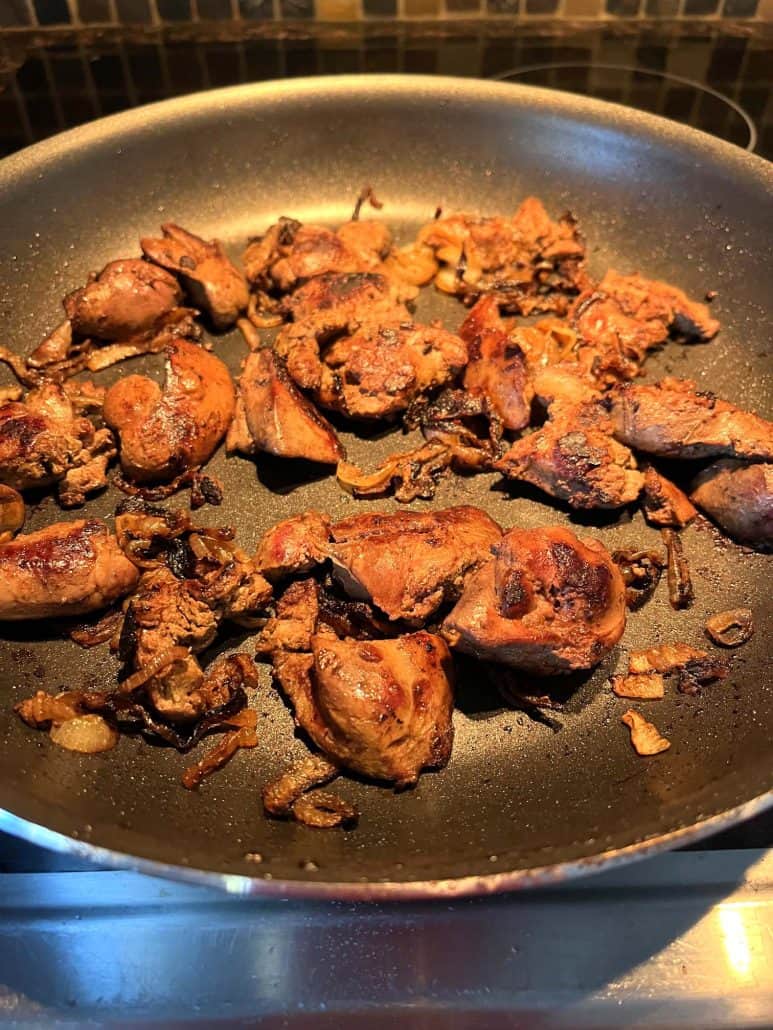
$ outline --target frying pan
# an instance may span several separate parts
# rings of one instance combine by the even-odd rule
[[[117,666],[104,647],[85,652],[64,639],[56,623],[2,627],[0,665],[0,829],[104,863],[217,884],[237,892],[354,898],[425,896],[491,891],[553,882],[696,839],[762,810],[773,799],[773,696],[766,657],[770,628],[770,559],[731,545],[703,520],[683,534],[697,598],[689,612],[674,613],[664,587],[630,622],[622,644],[596,671],[555,688],[566,700],[558,732],[504,707],[475,663],[460,664],[455,747],[449,767],[402,793],[349,778],[338,787],[362,812],[356,830],[327,832],[264,819],[258,797],[261,786],[306,750],[264,668],[258,697],[260,746],[239,756],[192,795],[178,785],[190,757],[128,737],[105,756],[80,756],[60,750],[12,716],[12,704],[35,690],[112,684]],[[588,238],[591,270],[599,276],[608,266],[668,279],[697,297],[714,288],[723,332],[709,346],[670,345],[647,366],[648,378],[673,372],[762,413],[770,414],[770,380],[764,376],[769,339],[773,174],[766,162],[700,133],[629,109],[538,89],[455,79],[376,76],[306,80],[235,88],[164,102],[90,124],[28,149],[0,164],[0,291],[5,342],[26,353],[61,317],[60,298],[111,258],[137,253],[137,239],[170,218],[207,237],[220,236],[236,255],[246,239],[283,214],[330,224],[347,219],[362,184],[372,183],[399,238],[404,239],[441,204],[491,213],[512,211],[523,196],[536,192],[554,215],[571,208]],[[700,645],[706,615],[740,604],[755,610],[754,640],[734,655],[732,676],[693,699],[675,693],[646,705],[646,714],[673,743],[669,752],[647,760],[634,754],[620,717],[628,704],[613,697],[605,682],[628,648],[678,640]],[[210,467],[225,483],[224,505],[198,513],[199,522],[235,525],[241,542],[250,549],[270,523],[313,506],[340,518],[355,511],[397,508],[393,501],[355,501],[308,466],[217,455]],[[573,514],[545,497],[492,476],[446,480],[430,506],[477,503],[506,527],[566,524],[613,547],[660,544],[637,512]],[[410,442],[383,428],[344,436],[351,460],[368,466]],[[464,314],[456,301],[427,290],[418,313],[457,326]],[[236,372],[246,349],[236,333],[216,339],[216,349]],[[61,513],[51,500],[32,513],[30,528],[80,513]],[[112,490],[90,502],[87,511],[110,516],[119,496]],[[220,640],[212,652],[251,646],[245,634]],[[148,357],[132,368],[159,371],[160,359]],[[104,383],[128,372],[126,365],[103,374]]]

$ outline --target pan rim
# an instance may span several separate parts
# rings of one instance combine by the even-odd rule
[[[254,83],[191,94],[142,106],[87,123],[30,146],[0,161],[0,189],[44,171],[49,160],[66,158],[92,145],[123,141],[153,125],[160,132],[180,114],[206,116],[214,111],[224,115],[255,103],[345,97],[438,98],[540,108],[543,112],[616,129],[638,139],[665,140],[698,161],[707,161],[773,191],[773,164],[732,144],[665,118],[604,101],[540,87],[455,77],[374,74],[362,76],[325,76]],[[441,879],[382,882],[288,880],[219,872],[144,858],[85,842],[0,808],[0,829],[33,843],[115,869],[130,869],[150,875],[208,885],[236,895],[316,900],[393,901],[463,897],[555,885],[586,874],[612,868],[698,840],[773,807],[772,789],[698,822],[593,855],[533,868]]]
[[[559,887],[578,878],[615,869],[698,841],[773,808],[772,789],[745,802],[695,823],[627,845],[581,858],[533,868],[441,879],[398,881],[303,881],[220,872],[144,858],[79,840],[0,809],[0,830],[36,845],[117,871],[125,870],[172,881],[180,881],[217,889],[226,894],[255,898],[315,901],[392,902],[444,900],[521,891],[525,889]]]
[[[446,97],[456,94],[462,98],[535,105],[558,114],[567,113],[607,125],[613,122],[621,129],[636,129],[636,136],[669,137],[672,141],[696,150],[699,155],[735,165],[773,189],[773,162],[722,139],[664,117],[611,102],[549,88],[493,80],[434,75],[373,73],[362,75],[325,75],[238,85],[203,91],[153,102],[100,118],[61,132],[0,160],[0,185],[3,186],[54,156],[63,156],[91,143],[102,142],[109,136],[124,137],[133,130],[147,130],[150,122],[162,124],[180,114],[238,107],[255,99],[297,99],[305,96],[324,97],[367,95],[415,97],[419,94]]]

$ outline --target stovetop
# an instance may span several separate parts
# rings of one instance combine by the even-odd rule
[[[498,898],[421,905],[375,906],[247,901],[123,872],[107,872],[0,834],[0,1022],[33,1026],[87,1019],[188,1026],[261,1020],[260,1026],[369,1027],[478,1028],[533,1026],[769,1026],[773,1003],[773,852],[773,810],[705,842],[566,887]],[[773,28],[762,23],[619,22],[375,22],[348,25],[209,24],[12,31],[0,37],[0,156],[79,123],[140,104],[212,87],[291,76],[359,72],[419,72],[502,78],[580,92],[654,111],[773,157]]]
[[[692,125],[773,158],[773,106],[769,102],[773,80],[773,23],[620,20],[611,22],[464,20],[450,22],[368,21],[351,24],[248,22],[173,23],[156,26],[90,27],[7,31],[0,39],[0,154],[6,154],[71,126],[136,105],[208,88],[286,77],[339,73],[405,72],[499,78],[570,90],[652,111]]]

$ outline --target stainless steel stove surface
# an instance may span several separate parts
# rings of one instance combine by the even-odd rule
[[[500,1027],[768,1027],[773,1025],[773,851],[773,811],[683,852],[661,856],[560,888],[449,903],[374,905],[253,901],[129,873],[102,870],[0,834],[0,1022],[22,1027],[87,1021],[174,1026],[255,1024],[265,1027],[406,1027],[483,1030]],[[507,78],[588,93],[672,116],[773,158],[773,44],[763,25],[722,33],[715,24],[517,25],[509,29],[459,21],[449,25],[313,26],[276,38],[247,25],[177,25],[173,30],[17,32],[0,43],[0,155],[102,114],[196,89],[258,79],[343,71],[424,71]]]
[[[449,903],[386,905],[254,901],[123,872],[71,872],[0,875],[0,1022],[20,1027],[82,1023],[174,1027],[250,1025],[327,1030],[405,1027],[427,1030],[493,1030],[497,1028],[714,1027],[769,1027],[773,1003],[773,854],[755,849],[671,854],[554,889]]]

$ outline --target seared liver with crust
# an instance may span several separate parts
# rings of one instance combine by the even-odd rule
[[[84,287],[71,292],[64,300],[65,311],[75,333],[81,336],[120,341],[134,337],[153,328],[182,301],[182,292],[176,279],[164,269],[140,259],[124,259],[111,262]]]
[[[743,543],[758,547],[773,548],[773,464],[765,463],[746,464],[732,459],[724,459],[714,463],[699,474],[692,485],[691,500],[733,538]]]
[[[718,456],[773,460],[773,424],[758,416],[743,410],[707,391],[698,391],[693,381],[674,378],[665,378],[653,385],[628,385],[614,390],[610,396],[611,417],[616,438],[634,449],[659,456],[682,459],[696,459]]]
[[[101,391],[85,383],[75,386],[47,382],[30,391],[24,400],[0,402],[0,483],[21,490],[57,484],[61,503],[68,507],[83,503],[86,495],[105,486],[107,464],[117,451],[110,430],[96,428],[84,412],[101,407]]]
[[[506,453],[493,465],[508,478],[527,482],[564,501],[576,509],[615,508],[635,501],[642,488],[644,479],[630,450],[615,440],[611,434],[612,426],[605,410],[598,402],[590,401],[574,405],[563,402],[554,402],[550,408],[550,416],[543,426],[514,442]]]
[[[329,759],[358,773],[402,787],[415,783],[423,769],[444,767],[450,757],[453,738],[452,717],[452,664],[446,643],[440,637],[421,631],[394,639],[369,641],[343,640],[328,632],[314,634],[311,641],[311,653],[286,653],[275,657],[275,672],[293,706],[297,722]]]
[[[225,329],[231,326],[248,305],[249,295],[245,278],[230,260],[218,241],[206,241],[171,222],[162,225],[162,238],[144,238],[140,241],[143,252],[148,260],[178,275],[193,305],[208,314],[216,329]]]
[[[84,614],[106,607],[132,590],[139,580],[139,571],[123,554],[114,535],[100,519],[89,519],[51,525],[41,530],[16,537],[13,541],[0,546],[0,620],[55,618]]]
[[[327,516],[312,510],[289,518],[277,523],[266,532],[259,543],[255,560],[262,573],[270,579],[306,573],[326,560],[331,530],[331,522]]]
[[[157,482],[167,480],[204,464],[212,455],[229,427],[235,408],[235,389],[227,368],[221,360],[201,347],[186,340],[177,340],[166,347],[166,377],[163,389],[146,376],[132,375],[121,379],[107,391],[103,412],[105,421],[120,436],[120,457],[122,469],[127,478],[139,482]]]
[[[303,459],[324,464],[335,464],[346,455],[333,427],[298,389],[287,373],[283,360],[269,348],[263,348],[251,353],[245,361],[239,382],[235,416],[228,433],[227,446],[230,451],[238,450],[248,454],[266,452],[282,457]]]
[[[525,355],[519,344],[509,337],[499,317],[496,298],[490,295],[480,299],[472,309],[460,328],[460,336],[468,346],[469,360],[464,372],[463,383],[465,390],[472,395],[484,397],[505,428],[511,430],[520,430],[529,424],[534,391],[530,379]]]
[[[501,529],[486,513],[472,506],[460,506],[431,512],[405,512],[357,515],[337,523],[332,528],[332,543],[329,550],[335,576],[350,596],[369,599],[392,620],[405,619],[415,624],[424,622],[444,603],[458,597],[466,578],[490,557],[492,547],[501,538]]]
[[[467,580],[459,601],[443,622],[443,633],[452,646],[471,655],[540,675],[550,675],[590,668],[597,664],[622,636],[626,620],[626,588],[619,570],[602,544],[594,539],[579,540],[569,529],[556,527],[534,530],[510,530],[494,548],[494,557]]]

